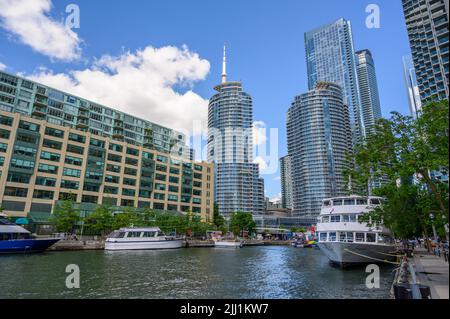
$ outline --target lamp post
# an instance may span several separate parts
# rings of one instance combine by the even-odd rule
[[[437,239],[437,235],[435,226],[433,221],[434,219],[434,214],[430,213],[429,217],[430,217],[432,225],[433,235],[435,241]]]

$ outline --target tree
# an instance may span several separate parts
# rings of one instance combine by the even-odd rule
[[[217,204],[214,204],[213,220],[213,224],[216,228],[217,229],[223,229],[225,225],[225,218],[219,213],[219,209]]]
[[[343,174],[351,182],[353,189],[367,189],[367,185],[372,181],[381,181],[383,186],[373,192],[377,195],[383,196],[387,202],[371,214],[374,219],[381,217],[398,235],[405,236],[416,234],[418,230],[427,231],[430,220],[429,215],[433,210],[438,218],[434,221],[440,229],[448,222],[448,185],[432,178],[430,172],[440,171],[448,174],[449,167],[448,156],[448,144],[449,112],[448,101],[432,102],[424,106],[417,119],[393,112],[390,119],[383,119],[377,122],[374,133],[370,135],[360,144],[356,147],[354,152],[351,156],[352,167]]]
[[[256,223],[254,221],[251,213],[243,212],[235,212],[231,217],[230,224],[230,228],[235,235],[239,235],[243,233],[243,231],[248,231],[249,233],[253,232],[254,228],[256,227]]]
[[[113,224],[113,228],[115,229],[119,229],[125,227],[130,227],[141,226],[142,221],[142,217],[138,215],[134,208],[129,207],[125,207],[123,211],[120,213],[114,215]]]
[[[110,206],[106,205],[99,205],[85,220],[85,227],[89,229],[102,236],[104,236],[114,230],[115,223],[115,219]]]
[[[55,227],[58,232],[71,233],[75,233],[76,228],[78,224],[81,220],[80,214],[78,209],[74,207],[74,205],[72,201],[68,199],[64,199],[61,203],[57,203],[54,208],[52,216],[50,218],[51,221],[55,223]]]

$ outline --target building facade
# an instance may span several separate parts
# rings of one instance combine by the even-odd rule
[[[416,74],[412,58],[413,57],[409,55],[403,57],[403,63],[405,83],[407,91],[408,101],[409,106],[411,115],[416,119],[419,111],[420,112],[422,105],[421,101],[420,94],[417,82]]]
[[[289,155],[280,158],[280,171],[281,189],[282,201],[281,199],[282,208],[292,209],[292,189],[291,166],[291,159]]]
[[[311,218],[320,213],[321,203],[324,198],[345,195],[347,192],[343,172],[348,167],[347,156],[352,147],[349,115],[348,108],[343,102],[343,92],[339,85],[326,82],[317,82],[314,89],[304,94],[297,96],[288,111],[287,122],[288,153],[291,159],[292,192],[293,216],[299,216],[305,218]]]
[[[374,133],[374,127],[377,121],[382,117],[381,110],[380,100],[374,61],[371,53],[368,49],[356,51],[356,66],[361,105],[363,118],[366,134]]]
[[[181,133],[148,121],[76,96],[49,87],[5,72],[0,72],[0,110],[28,115],[35,119],[44,120],[50,123],[68,127],[100,136],[108,137],[134,145],[142,145],[162,152],[169,153],[188,159],[190,158],[190,149],[186,144],[186,136]]]
[[[224,55],[222,83],[214,88],[218,92],[209,100],[208,118],[207,160],[215,164],[215,201],[221,214],[227,217],[237,211],[250,212],[256,214],[262,214],[264,210],[264,182],[259,177],[259,166],[253,162],[253,109],[251,96],[243,90],[241,82],[227,82],[226,75],[225,52]]]
[[[448,27],[449,19],[449,4],[448,0],[402,0],[403,8],[406,24],[418,86],[422,104],[432,101],[448,99],[449,95],[449,31]]]
[[[319,81],[335,83],[341,87],[343,92],[344,104],[348,105],[350,116],[350,122],[352,133],[352,139],[354,144],[358,142],[361,138],[365,137],[365,130],[360,98],[355,61],[355,53],[354,49],[351,25],[349,21],[342,18],[334,22],[320,27],[305,33],[304,37],[305,43],[307,65],[308,83],[309,90],[313,90]]]

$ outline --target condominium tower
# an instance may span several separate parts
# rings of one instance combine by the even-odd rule
[[[317,82],[322,81],[338,84],[342,88],[344,103],[349,107],[350,117],[350,124],[352,132],[352,140],[355,145],[361,138],[365,136],[365,129],[359,91],[355,61],[355,54],[352,35],[351,25],[349,21],[342,18],[334,22],[320,27],[305,33],[304,37],[305,41],[308,81],[309,90],[313,90],[316,86]]]
[[[346,157],[352,146],[348,107],[343,102],[343,92],[340,86],[334,83],[324,82],[317,82],[314,88],[308,92],[296,97],[288,111],[287,122],[288,153],[291,161],[292,194],[293,214],[302,217],[313,217],[320,213],[321,203],[324,198],[346,195],[346,187],[343,174],[344,169],[348,167]]]
[[[422,104],[432,101],[445,99],[449,99],[449,31],[448,27],[449,19],[449,4],[448,0],[402,0],[403,8],[416,76]]]
[[[282,204],[282,208],[287,208],[292,209],[292,189],[291,166],[291,158],[288,154],[280,159],[280,174],[281,186]]]
[[[222,83],[214,88],[218,92],[209,100],[208,119],[208,138],[207,153],[208,161],[215,163],[215,201],[218,206],[220,213],[228,217],[236,211],[250,212],[255,214],[264,213],[264,196],[263,181],[259,177],[259,165],[253,163],[253,136],[252,132],[253,114],[252,99],[250,95],[243,91],[241,82],[227,82],[225,48],[224,50]]]
[[[360,90],[360,96],[363,119],[366,132],[366,134],[372,133],[374,130],[375,123],[381,118],[381,110],[378,87],[375,69],[375,64],[371,53],[368,49],[356,51],[356,66],[359,90]]]

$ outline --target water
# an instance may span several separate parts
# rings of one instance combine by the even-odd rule
[[[97,251],[49,252],[42,254],[0,256],[0,298],[193,298],[273,298],[277,299],[306,298],[389,298],[389,291],[392,280],[392,267],[386,266],[380,267],[380,289],[368,289],[365,284],[367,274],[364,267],[347,270],[331,267],[327,259],[319,250],[296,248],[285,246],[261,246],[238,249],[199,248],[153,251]],[[80,269],[80,289],[67,289],[65,283],[67,274],[65,270],[68,264],[77,264]]]

